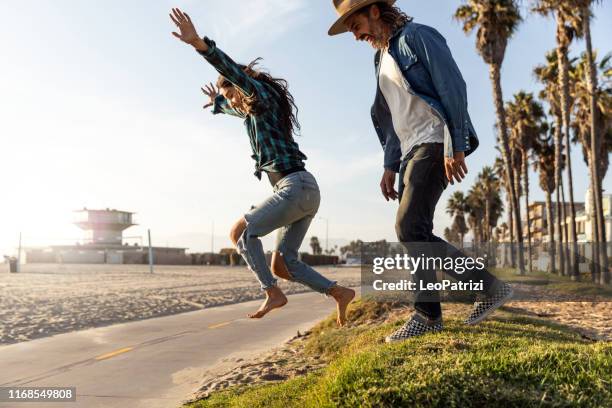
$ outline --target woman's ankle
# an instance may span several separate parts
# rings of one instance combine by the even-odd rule
[[[267,296],[272,298],[285,297],[285,296],[281,289],[276,285],[275,285],[265,289],[265,291]]]

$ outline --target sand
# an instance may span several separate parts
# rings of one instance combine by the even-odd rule
[[[154,274],[150,274],[147,265],[82,265],[30,264],[22,266],[22,272],[17,274],[7,273],[8,265],[0,265],[0,292],[0,345],[30,340],[51,335],[89,328],[168,315],[257,299],[263,296],[258,284],[251,272],[245,267],[201,266],[157,266]],[[331,279],[348,286],[359,286],[359,268],[320,267],[316,269]],[[287,294],[306,292],[310,289],[299,284],[283,281],[279,284]]]

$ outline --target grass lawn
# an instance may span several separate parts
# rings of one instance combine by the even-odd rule
[[[316,326],[305,347],[305,353],[319,356],[330,363],[326,368],[282,382],[255,386],[235,387],[212,395],[208,398],[185,405],[190,408],[211,407],[298,407],[302,408],[345,407],[577,407],[612,407],[612,342],[589,342],[567,327],[539,318],[514,313],[511,309],[500,309],[489,319],[477,326],[466,326],[456,317],[445,318],[445,331],[418,337],[398,344],[386,345],[383,338],[403,323],[405,315],[392,322],[371,324],[379,317],[386,315],[395,305],[359,299],[349,310],[350,328],[335,329],[335,317],[331,316]],[[587,282],[576,282],[548,275],[528,277],[516,277],[515,281],[539,285],[538,281],[547,278],[547,288],[562,292],[610,297],[612,291]],[[501,272],[506,280],[513,274]]]
[[[557,291],[564,294],[574,295],[586,298],[593,296],[612,299],[612,286],[603,286],[592,283],[590,274],[581,274],[581,281],[575,281],[566,276],[555,275],[539,271],[535,271],[531,274],[523,275],[518,275],[514,269],[508,268],[497,268],[493,270],[495,276],[508,282],[520,283],[530,285],[538,285],[548,290]]]

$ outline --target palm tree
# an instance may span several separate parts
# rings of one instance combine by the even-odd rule
[[[465,219],[465,213],[469,210],[465,196],[462,191],[455,191],[448,201],[446,211],[453,219],[452,228],[459,236],[460,247],[463,248],[464,244],[464,237],[468,230]]]
[[[583,25],[582,29],[585,37],[588,72],[586,76],[590,95],[591,127],[591,150],[593,157],[591,169],[592,184],[595,186],[600,186],[603,177],[599,172],[596,163],[599,163],[599,149],[598,144],[601,139],[597,123],[597,73],[595,65],[595,56],[593,50],[590,25],[591,15],[591,4],[600,1],[596,0],[580,0],[580,7]],[[610,276],[608,262],[605,226],[603,208],[602,189],[598,187],[594,193],[595,203],[595,210],[597,229],[599,253],[601,265],[604,272],[601,276],[602,283],[606,284],[610,283]]]
[[[510,141],[511,155],[511,164],[515,176],[514,181],[514,189],[516,192],[520,208],[520,199],[523,195],[524,191],[523,185],[520,183],[523,179],[523,165],[522,154],[521,150],[516,142],[515,143],[511,137]],[[515,226],[520,230],[521,234],[523,233],[523,224],[521,219],[519,222],[515,222]],[[524,252],[524,246],[523,242],[519,242],[518,247],[519,251]],[[529,216],[528,212],[526,216]],[[525,272],[521,272],[522,275]]]
[[[447,242],[450,242],[455,244],[459,243],[460,239],[460,235],[458,231],[453,227],[452,228],[446,227],[444,230],[444,237]]]
[[[470,189],[466,197],[466,202],[469,208],[468,215],[468,224],[472,230],[475,247],[484,242],[484,235],[483,220],[485,212],[485,201],[483,192],[479,185],[475,184]]]
[[[558,242],[558,251],[560,271],[560,275],[567,275],[566,263],[566,258],[567,248],[563,248],[564,225],[566,221],[564,217],[565,209],[565,203],[561,201],[562,173],[564,165],[562,131],[563,124],[562,109],[560,101],[559,72],[558,55],[555,49],[546,53],[546,64],[537,66],[534,70],[535,78],[544,85],[544,89],[540,93],[540,98],[547,100],[550,108],[550,114],[555,118],[554,133],[554,142],[555,152],[554,156],[555,170],[554,177],[556,189],[556,222]],[[575,59],[570,60],[570,68],[574,65]]]
[[[500,183],[504,188],[508,208],[512,208],[511,201],[511,196],[510,189],[512,188],[507,179],[507,172],[502,158],[498,156],[495,160],[493,167],[495,173],[500,181]],[[504,223],[509,233],[510,243],[510,263],[512,267],[516,267],[514,240],[514,234],[513,211],[507,211],[508,222]],[[505,228],[501,231],[505,233]]]
[[[310,240],[310,245],[313,255],[319,255],[322,253],[322,249],[319,242],[318,237],[314,236],[312,236]]]
[[[605,276],[608,267],[602,263],[602,258],[605,259],[605,248],[600,245],[606,241],[601,241],[598,235],[599,230],[597,217],[596,196],[597,192],[602,190],[602,181],[605,177],[609,166],[609,155],[612,150],[612,84],[610,80],[612,76],[612,55],[608,54],[596,65],[597,73],[602,76],[601,85],[595,89],[596,102],[596,119],[595,123],[598,134],[602,136],[598,142],[597,150],[593,153],[591,142],[592,127],[591,114],[591,91],[588,79],[589,67],[589,60],[585,52],[573,73],[572,89],[575,100],[574,109],[574,120],[572,124],[574,131],[575,141],[579,141],[582,146],[584,159],[590,169],[597,169],[597,178],[593,177],[593,172],[591,171],[590,189],[593,220],[593,253],[592,265],[593,281],[604,283],[610,278]]]
[[[477,254],[482,244],[486,243],[488,248],[487,253],[491,254],[490,247],[493,237],[492,232],[502,214],[504,209],[499,188],[499,180],[495,174],[492,167],[486,166],[479,174],[475,182],[470,189],[465,199],[467,205],[468,223],[473,232],[475,245],[474,248]]]
[[[550,134],[545,134],[540,137],[534,145],[534,151],[536,160],[534,162],[534,169],[538,171],[539,175],[539,183],[540,187],[545,193],[547,221],[547,225],[549,240],[548,248],[551,265],[550,271],[556,271],[554,227],[553,221],[552,194],[556,188],[554,176],[555,170],[555,166],[554,157],[555,153],[554,138],[554,133]]]
[[[529,157],[531,152],[539,137],[548,131],[548,126],[545,120],[545,115],[541,104],[533,98],[533,94],[522,91],[514,95],[514,101],[508,102],[506,108],[507,114],[508,126],[511,132],[511,143],[520,153],[520,164],[524,181],[523,188],[525,200],[526,219],[528,242],[528,269],[530,273],[533,271],[532,258],[532,244],[531,223],[529,209]]]
[[[506,234],[508,230],[508,226],[505,222],[500,225],[500,226],[495,228],[495,239],[498,241]]]
[[[511,156],[509,139],[506,124],[506,115],[503,104],[503,95],[501,85],[501,68],[509,39],[513,35],[522,19],[516,0],[469,0],[457,9],[454,15],[455,19],[463,23],[463,30],[467,35],[477,28],[476,39],[476,47],[479,53],[490,68],[490,77],[493,87],[493,93],[496,111],[499,142],[502,148],[502,156],[505,164],[506,176],[510,187],[511,209],[516,227],[517,240],[519,244],[519,267],[520,273],[524,273],[524,263],[522,247],[522,232],[520,226],[520,207],[517,193],[513,187],[515,176],[511,164]]]
[[[358,239],[359,240],[351,241],[348,245],[340,247],[340,253],[343,255],[352,255],[352,256],[361,254],[362,253],[363,247],[364,242],[363,241]],[[312,237],[311,239],[311,246],[312,244]],[[318,238],[317,241],[318,243]]]
[[[504,210],[504,206],[503,201],[501,198],[501,193],[498,187],[493,193],[490,199],[490,208],[489,213],[491,234],[497,226],[499,220],[503,214]]]
[[[492,229],[494,226],[493,221],[497,224],[497,219],[493,215],[493,210],[495,198],[499,196],[500,181],[491,166],[485,166],[478,175],[476,180],[485,202],[485,214],[484,223],[485,227],[484,231],[486,240],[491,242],[492,236]]]
[[[581,37],[583,33],[582,15],[580,11],[585,0],[535,0],[534,11],[542,15],[547,16],[554,13],[556,17],[557,27],[556,37],[557,45],[557,57],[559,65],[558,76],[560,94],[561,108],[566,154],[570,217],[569,230],[570,240],[572,247],[570,251],[570,275],[574,279],[579,279],[579,267],[576,257],[578,250],[577,246],[576,217],[573,193],[573,184],[570,145],[570,116],[571,106],[569,86],[569,60],[568,56],[569,46],[575,37]]]

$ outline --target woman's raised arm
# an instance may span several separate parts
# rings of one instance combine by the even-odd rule
[[[215,42],[207,38],[200,38],[188,14],[183,12],[177,8],[173,8],[170,14],[170,18],[179,29],[179,33],[171,32],[175,37],[192,46],[224,77],[246,95],[251,96],[256,92],[255,81],[245,73],[243,69],[227,55],[222,51],[216,47]]]

